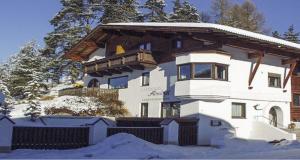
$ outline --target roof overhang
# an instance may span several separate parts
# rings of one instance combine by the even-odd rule
[[[153,23],[149,22],[147,23],[111,23],[97,26],[92,32],[85,37],[78,43],[71,48],[65,55],[67,57],[74,60],[87,60],[90,54],[94,52],[101,45],[112,35],[121,35],[125,33],[134,34],[138,36],[150,33],[162,32],[164,34],[159,34],[157,35],[170,34],[185,34],[189,35],[194,36],[198,39],[201,39],[211,41],[217,41],[225,45],[236,47],[244,48],[245,49],[262,51],[266,53],[274,54],[283,56],[288,57],[300,57],[300,44],[294,43],[280,39],[253,32],[248,31],[227,26],[217,24],[203,23]]]

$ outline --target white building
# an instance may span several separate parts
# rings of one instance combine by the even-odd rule
[[[234,127],[238,137],[271,140],[275,139],[272,134],[278,135],[277,139],[284,138],[292,138],[294,137],[277,128],[287,128],[290,123],[291,86],[290,77],[300,53],[300,45],[271,37],[235,28],[215,24],[199,23],[116,23],[99,26],[79,43],[66,55],[70,58],[77,60],[84,60],[86,68],[85,84],[90,87],[98,87],[108,89],[119,89],[119,99],[124,102],[132,117],[199,117],[198,132],[203,136],[198,137],[198,144],[209,144],[216,131],[228,127]],[[142,49],[138,51],[133,49]]]

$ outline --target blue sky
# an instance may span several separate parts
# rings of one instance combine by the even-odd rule
[[[0,5],[0,62],[5,61],[10,56],[16,53],[22,45],[31,40],[36,40],[43,47],[43,37],[54,28],[48,22],[59,10],[61,8],[59,0],[1,0]],[[289,25],[294,24],[297,31],[300,31],[300,0],[253,0],[257,7],[266,17],[266,27],[275,30],[282,32],[286,31]],[[210,0],[190,0],[188,1],[198,7],[200,11],[204,11],[208,12],[210,8]],[[173,0],[166,0],[168,11],[173,6],[169,3]],[[233,0],[233,2],[241,3],[245,0]]]

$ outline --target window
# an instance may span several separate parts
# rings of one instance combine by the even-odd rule
[[[228,81],[228,66],[223,64],[219,64],[201,63],[192,63],[188,64],[178,65],[178,80],[200,79],[207,79],[224,80]]]
[[[150,73],[148,72],[144,73],[142,75],[142,86],[149,86],[150,80]]]
[[[151,51],[151,43],[149,42],[145,43],[140,44],[139,49]]]
[[[122,77],[111,78],[108,80],[108,84],[110,89],[118,89],[127,88],[128,86],[128,76],[124,76]]]
[[[293,74],[299,76],[300,74],[300,64],[298,62],[297,64]]]
[[[173,40],[172,43],[172,48],[175,49],[181,49],[182,47],[182,40]]]
[[[222,80],[228,80],[227,73],[227,66],[218,64],[215,64],[214,67],[215,79]]]
[[[176,117],[180,117],[180,102],[163,102],[162,104],[161,117],[164,118]]]
[[[178,68],[178,80],[186,80],[191,78],[191,64],[185,64],[183,65],[179,65]]]
[[[148,103],[141,103],[141,117],[148,117]]]
[[[232,103],[232,118],[237,118],[235,119],[241,118],[239,119],[246,118],[246,104],[244,103]]]
[[[212,77],[212,73],[211,71],[212,65],[210,64],[194,64],[194,78],[210,78]]]
[[[88,86],[86,87],[90,88],[94,88],[99,87],[99,81],[96,79],[92,79],[88,84]]]
[[[279,74],[269,73],[268,76],[268,81],[269,87],[281,88],[281,75]]]
[[[300,94],[293,94],[293,106],[298,107],[300,107]]]

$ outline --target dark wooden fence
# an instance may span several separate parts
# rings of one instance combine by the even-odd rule
[[[107,136],[109,136],[120,133],[126,133],[135,135],[135,136],[145,140],[149,142],[151,142],[157,144],[163,144],[163,128],[161,127],[119,127],[117,128],[108,128]]]
[[[87,127],[31,127],[21,127],[17,126],[13,128],[13,132],[12,149],[67,149],[78,148],[88,146],[89,142],[89,128]]]

